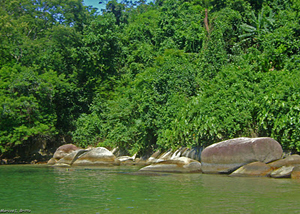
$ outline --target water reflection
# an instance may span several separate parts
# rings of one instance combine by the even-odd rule
[[[83,211],[97,208],[102,207],[106,207],[108,203],[111,196],[111,192],[113,191],[113,185],[110,180],[110,176],[107,170],[103,169],[93,168],[94,169],[86,168],[58,168],[54,170],[56,183],[55,184],[55,192],[59,199],[60,197],[60,205],[65,207],[65,209],[72,209],[74,213],[74,206]]]
[[[209,188],[211,194],[209,198],[213,198],[214,209],[219,211],[223,210],[223,213],[230,213],[234,211],[244,213],[263,213],[267,211],[273,211],[277,213],[285,212],[286,213],[290,212],[295,209],[300,209],[298,202],[297,202],[300,198],[298,193],[299,189],[299,185],[295,185],[291,190],[292,185],[296,183],[289,179],[252,178],[235,178],[224,176],[207,175],[202,177],[202,179],[206,193]],[[213,204],[208,201],[209,206]]]

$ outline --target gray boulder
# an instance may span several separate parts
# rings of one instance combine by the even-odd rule
[[[103,147],[99,147],[92,149],[85,153],[79,156],[78,159],[75,160],[73,164],[75,166],[80,166],[99,165],[109,166],[114,165],[120,165],[120,161],[116,159],[115,155],[113,155],[113,153],[107,149]]]
[[[158,157],[161,153],[161,151],[159,150],[157,151],[150,156],[147,160],[146,163],[149,164],[156,162]]]
[[[194,147],[190,149],[186,149],[183,153],[182,156],[190,158],[196,160],[201,161],[201,153],[203,149],[202,147]]]
[[[120,156],[116,158],[120,163],[122,165],[136,165],[136,154],[132,156]]]
[[[61,146],[56,150],[56,151],[53,156],[54,159],[58,160],[69,154],[74,151],[79,149],[81,149],[76,146],[72,144],[66,144]]]
[[[300,166],[295,166],[293,169],[292,173],[291,174],[291,178],[294,179],[300,179]]]
[[[240,177],[244,176],[251,177],[263,177],[267,176],[271,173],[272,169],[271,167],[264,163],[260,162],[252,162],[254,163],[250,163],[239,168],[229,175],[231,176],[235,176],[235,177],[239,176]]]
[[[291,176],[291,174],[294,168],[294,166],[283,166],[273,171],[270,175],[271,177],[276,178],[290,178]]]
[[[168,150],[170,151],[165,152],[161,155],[157,158],[159,159],[153,160],[154,163],[165,161],[168,160],[172,158],[173,154],[172,150]]]
[[[283,166],[293,166],[300,165],[300,155],[296,154],[288,156],[286,158],[282,159],[269,163],[269,164],[272,168],[277,169]]]
[[[82,149],[78,149],[80,150],[76,150],[70,153],[59,160],[53,165],[55,166],[70,166],[83,154],[91,150]]]
[[[72,144],[67,144],[63,145],[59,147],[58,147],[53,156],[48,162],[47,164],[49,165],[53,165],[57,162],[64,157],[68,155],[74,151],[79,150],[80,148]]]
[[[53,158],[51,158],[47,163],[47,165],[53,165],[58,161]]]
[[[179,157],[172,159],[158,162],[145,167],[139,170],[142,171],[161,172],[167,172],[184,173],[197,172],[201,172],[201,163],[195,160],[189,158],[183,157]]]
[[[217,143],[207,147],[203,151],[201,155],[202,171],[205,173],[230,173],[242,166],[249,163],[258,161],[260,162],[267,163],[281,158],[283,151],[281,146],[278,142],[271,138],[265,137],[261,138],[240,138],[232,139]]]

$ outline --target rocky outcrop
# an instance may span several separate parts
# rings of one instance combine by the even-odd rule
[[[294,179],[300,179],[300,166],[295,166],[293,169],[292,173],[291,174],[291,178]]]
[[[163,172],[168,173],[189,173],[193,172],[216,173],[226,173],[232,176],[262,177],[267,176],[274,178],[289,178],[300,179],[300,155],[290,155],[285,158],[281,158],[283,152],[279,143],[273,139],[265,137],[266,138],[238,138],[229,140],[214,144],[206,148],[202,151],[201,147],[190,148],[182,147],[175,151],[169,150],[166,152],[157,151],[148,158],[150,154],[137,158],[136,154],[132,156],[128,156],[129,153],[125,150],[120,150],[117,148],[111,151],[102,147],[83,149],[79,148],[72,144],[67,144],[59,147],[56,151],[53,156],[48,162],[49,165],[70,167],[71,166],[103,166],[130,165],[147,166],[136,172],[140,175],[159,175]],[[202,158],[202,163],[196,160]],[[120,154],[116,157],[113,153]]]
[[[76,150],[70,153],[59,160],[53,165],[55,166],[70,166],[83,154],[91,150],[81,149],[77,149],[79,150]]]
[[[56,150],[56,151],[53,156],[54,159],[58,160],[69,154],[74,151],[79,149],[81,149],[76,146],[72,144],[66,144],[61,146]]]
[[[170,151],[165,152],[162,154],[160,156],[156,161],[155,159],[156,164],[158,162],[167,161],[165,160],[170,160],[171,159],[173,154],[172,150],[168,150]]]
[[[291,176],[291,174],[294,168],[294,166],[283,166],[279,168],[273,171],[270,175],[272,178],[290,178]]]
[[[300,165],[300,155],[296,154],[289,156],[283,159],[282,159],[269,163],[269,167],[270,166],[275,169],[277,169],[283,166],[293,166]]]
[[[128,165],[126,166],[135,165],[146,165],[146,161],[144,159],[144,161],[139,158],[136,158],[136,154],[132,156],[121,156],[117,157],[117,159],[120,163],[120,165]]]
[[[231,172],[230,176],[237,176],[258,177],[264,177],[269,175],[272,170],[272,168],[266,164],[261,162],[254,162],[243,166],[236,170],[232,173]]]
[[[164,161],[169,160],[175,157],[174,155],[177,153],[173,153],[171,149],[161,154],[160,150],[159,150],[154,153],[148,158],[146,162],[148,165],[154,163],[156,163]],[[176,157],[178,157],[177,155]]]
[[[201,155],[202,171],[205,173],[230,173],[242,166],[249,163],[258,161],[260,162],[267,163],[281,158],[283,152],[281,146],[278,142],[271,138],[263,137],[265,138],[240,138],[232,139],[218,143],[212,145],[204,149]]]
[[[61,166],[69,166],[73,165],[78,166],[103,165],[109,166],[110,165],[119,165],[120,161],[113,155],[114,154],[105,148],[101,147],[96,148],[92,147],[87,149],[81,149],[72,144],[67,144],[58,148],[51,159],[48,161],[48,165]],[[136,156],[132,157],[130,158],[136,158],[134,157]]]
[[[201,153],[203,149],[203,147],[199,147],[187,148],[183,147],[182,149],[183,149],[181,156],[190,158],[196,160],[201,161]]]
[[[202,147],[194,147],[192,148],[182,147],[173,152],[171,149],[161,154],[161,152],[159,151],[157,151],[147,159],[146,164],[150,165],[148,164],[156,163],[172,159],[180,157],[185,157],[196,160],[200,162],[201,158],[201,153],[203,149]]]
[[[54,154],[52,158],[49,160],[47,164],[49,165],[53,165],[61,159],[68,155],[74,151],[81,149],[76,146],[72,144],[66,144],[64,145],[63,145],[58,148],[57,149]]]
[[[48,159],[47,165],[53,165],[58,161],[53,158],[52,157],[49,161]]]
[[[189,158],[183,157],[178,157],[173,159],[161,161],[156,163],[154,163],[139,170],[142,171],[161,172],[169,172],[182,173],[201,172],[201,163],[195,160]]]
[[[146,161],[147,164],[149,164],[157,162],[158,157],[161,155],[161,151],[159,150],[157,151],[150,156]]]
[[[92,149],[85,153],[79,156],[78,159],[75,160],[72,165],[77,166],[82,166],[99,165],[103,165],[107,166],[112,165],[119,165],[120,163],[120,161],[116,159],[115,155],[113,155],[113,153],[107,149],[103,147],[99,147]]]

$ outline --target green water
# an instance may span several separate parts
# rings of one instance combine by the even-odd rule
[[[0,166],[0,210],[14,210],[27,209],[34,213],[143,213],[260,213],[300,213],[300,181],[288,179],[253,178],[233,178],[222,175],[184,174],[141,175],[129,174],[139,169],[132,167],[97,168],[54,168],[41,165],[11,165],[7,166]]]

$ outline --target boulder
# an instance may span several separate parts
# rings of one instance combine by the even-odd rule
[[[1,163],[1,165],[4,164],[8,164],[8,163],[7,159],[1,159],[0,165]]]
[[[53,165],[58,161],[53,158],[51,158],[47,163],[47,165]]]
[[[291,174],[294,168],[294,166],[283,166],[279,168],[273,171],[270,175],[272,178],[290,178],[291,176]]]
[[[127,156],[131,154],[124,148],[123,148],[116,147],[112,149],[111,152],[117,157],[123,156]]]
[[[295,166],[291,174],[291,178],[294,179],[300,179],[300,166]]]
[[[79,156],[78,159],[75,160],[73,164],[75,166],[79,166],[98,165],[103,165],[107,166],[114,165],[118,165],[120,164],[119,160],[116,159],[115,155],[113,155],[113,153],[107,149],[103,147],[99,147],[92,149],[85,153]]]
[[[177,150],[172,154],[171,159],[177,158],[181,156],[182,150],[181,148]]]
[[[162,172],[169,172],[184,173],[197,172],[201,172],[201,163],[195,160],[189,158],[183,157],[180,157],[176,158],[158,162],[140,169],[140,171]]]
[[[266,164],[261,162],[254,162],[249,164],[248,164],[241,167],[236,170],[232,173],[231,172],[230,176],[243,176],[260,177],[264,177],[269,175],[272,170],[272,168]]]
[[[194,147],[190,149],[189,148],[184,151],[182,155],[182,156],[190,158],[196,160],[201,161],[201,153],[203,149],[203,147]]]
[[[148,161],[142,158],[136,158],[134,164],[134,165],[143,166],[149,165],[150,164],[146,162]]]
[[[58,161],[60,159],[64,157],[72,152],[77,150],[79,149],[81,149],[76,146],[72,144],[67,144],[60,146],[55,152],[53,156],[54,159]]]
[[[285,157],[287,158],[282,159],[269,163],[269,164],[272,168],[277,169],[283,166],[293,166],[300,165],[300,155],[295,154],[293,155]]]
[[[77,149],[79,150],[76,150],[70,153],[59,160],[53,165],[55,166],[70,166],[83,154],[91,150],[81,149]]]
[[[161,153],[161,151],[159,150],[157,151],[150,156],[147,160],[146,163],[148,164],[152,164],[150,163],[156,162],[157,158]]]
[[[230,173],[242,166],[249,163],[258,161],[260,162],[267,163],[281,158],[283,151],[281,146],[278,142],[271,138],[265,137],[261,138],[240,138],[232,139],[217,143],[211,145],[204,149],[201,155],[202,171],[205,173]]]
[[[136,159],[134,157],[126,156],[121,156],[116,158],[121,162],[130,161],[128,160],[133,161]]]
[[[170,160],[172,158],[173,154],[172,150],[170,150],[164,153],[160,156],[159,155],[158,159],[152,161],[155,162],[153,163],[160,162],[167,160]]]
[[[136,165],[136,154],[131,157],[132,156],[120,156],[116,158],[120,163],[122,165]]]

